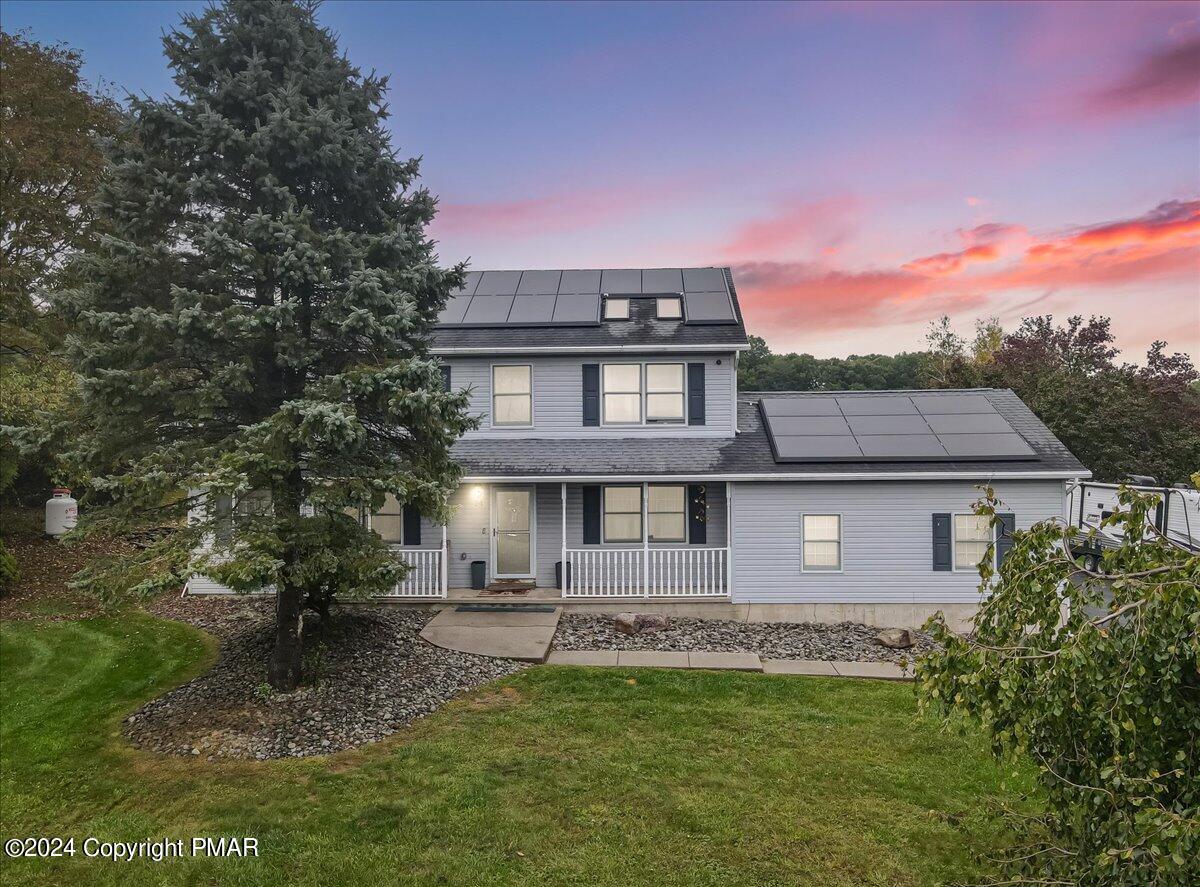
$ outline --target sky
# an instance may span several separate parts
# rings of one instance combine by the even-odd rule
[[[995,316],[1009,329],[1029,314],[1110,316],[1125,359],[1137,360],[1156,338],[1200,359],[1200,3],[744,3],[412,4],[342,0],[324,4],[319,15],[357,66],[390,75],[390,128],[402,154],[423,156],[422,181],[440,200],[433,229],[442,259],[481,269],[731,265],[748,327],[778,351],[801,351],[823,357],[919,349],[929,322],[944,314],[965,334],[979,317]],[[85,54],[85,76],[117,90],[162,95],[173,90],[159,38],[193,2],[5,2],[0,17],[6,31],[27,28],[41,41],[65,41]]]

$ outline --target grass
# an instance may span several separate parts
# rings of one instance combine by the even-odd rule
[[[758,675],[620,669],[536,668],[464,697],[384,743],[323,759],[215,764],[139,753],[121,742],[119,720],[140,702],[207,666],[213,653],[208,638],[189,627],[134,614],[69,622],[0,622],[0,836],[93,836],[111,840],[230,835],[258,837],[258,859],[194,859],[125,863],[75,859],[0,862],[4,884],[250,884],[305,883],[488,884],[889,885],[926,884],[972,877],[971,848],[992,840],[974,814],[985,800],[1006,796],[1000,771],[982,749],[917,719],[911,686],[890,683]]]

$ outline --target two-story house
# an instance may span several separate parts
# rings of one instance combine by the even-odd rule
[[[1012,392],[1003,390],[767,393],[738,392],[736,364],[749,344],[730,269],[706,268],[474,272],[448,302],[434,334],[433,351],[443,362],[447,386],[468,390],[481,425],[458,441],[453,453],[466,472],[448,525],[439,527],[392,500],[368,521],[413,567],[394,597],[413,601],[469,598],[472,587],[514,581],[535,586],[537,596],[588,609],[627,609],[640,601],[661,610],[727,617],[917,625],[936,609],[964,621],[979,603],[977,564],[992,538],[992,528],[971,513],[982,482],[993,484],[1006,506],[1005,524],[1022,527],[1065,512],[1067,482],[1090,474]],[[196,578],[192,591],[220,591]]]

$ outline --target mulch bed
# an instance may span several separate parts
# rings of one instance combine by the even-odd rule
[[[632,635],[617,632],[612,616],[564,613],[560,620],[554,643],[555,650],[638,650],[754,653],[766,658],[842,661],[896,662],[916,656],[933,648],[933,640],[921,632],[912,632],[917,644],[906,650],[889,649],[875,640],[881,629],[851,622],[832,624],[802,623],[756,623],[671,617],[665,629]]]
[[[213,634],[220,642],[219,661],[202,675],[152,701],[125,720],[124,733],[135,746],[164,753],[200,757],[266,759],[327,754],[383,739],[459,694],[522,669],[522,663],[455,652],[432,646],[416,636],[432,614],[391,607],[355,606],[335,609],[323,644],[318,641],[319,621],[306,617],[307,647],[305,665],[311,683],[291,693],[275,693],[265,683],[266,666],[273,643],[273,598],[214,599],[173,597],[160,599],[149,608],[156,615],[188,622]]]

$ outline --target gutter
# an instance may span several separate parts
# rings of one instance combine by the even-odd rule
[[[593,353],[727,353],[748,350],[749,344],[683,345],[599,345],[577,346],[532,346],[510,347],[482,346],[432,347],[429,351],[435,355],[481,355],[538,353],[549,354],[578,353],[582,354]]]
[[[848,481],[957,480],[1077,480],[1091,478],[1091,471],[1065,470],[1031,470],[980,474],[964,472],[901,472],[867,473],[863,472],[719,474],[615,474],[593,475],[582,474],[510,475],[464,475],[461,483],[548,482],[586,482],[641,481],[652,482],[697,480],[754,482],[777,481]]]

